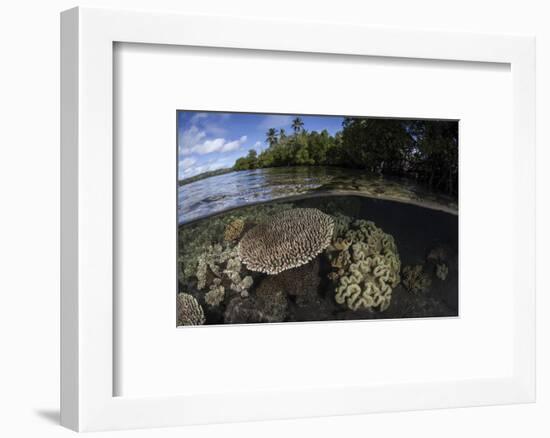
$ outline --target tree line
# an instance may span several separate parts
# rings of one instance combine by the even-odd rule
[[[287,134],[284,129],[277,130],[271,127],[266,134],[266,142],[268,147],[259,154],[252,148],[245,157],[238,158],[233,169],[238,170],[286,166],[334,166],[361,169],[375,174],[409,177],[451,195],[458,195],[458,121],[424,120],[409,120],[362,118],[344,118],[341,130],[334,135],[329,134],[327,130],[307,132],[301,118],[297,117],[293,120],[291,133]]]

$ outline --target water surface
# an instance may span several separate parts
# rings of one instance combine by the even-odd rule
[[[178,219],[181,224],[224,211],[249,204],[302,195],[338,194],[359,195],[375,198],[393,200],[419,205],[456,214],[458,209],[456,202],[450,197],[435,193],[426,187],[406,178],[392,178],[369,174],[363,170],[332,167],[280,167],[242,171],[236,171],[196,181],[178,187]]]

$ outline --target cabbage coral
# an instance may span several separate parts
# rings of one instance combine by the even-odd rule
[[[335,292],[335,302],[345,305],[351,310],[368,309],[377,309],[384,312],[389,306],[393,289],[399,284],[401,263],[393,237],[385,233],[372,222],[363,220],[356,220],[340,235],[335,237],[327,250],[328,256],[333,270],[329,276],[336,283]]]

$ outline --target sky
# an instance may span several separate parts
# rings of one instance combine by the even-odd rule
[[[178,111],[177,117],[178,165],[178,179],[188,178],[209,171],[233,166],[237,158],[245,156],[250,149],[254,149],[259,153],[267,147],[266,138],[266,133],[269,128],[284,129],[289,136],[292,132],[291,124],[296,115],[279,115],[248,113],[230,113]],[[332,135],[341,130],[343,117],[331,116],[308,116],[298,115],[304,123],[304,128],[308,131],[316,131],[321,132],[324,128]]]

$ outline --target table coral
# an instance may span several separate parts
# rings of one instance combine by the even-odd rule
[[[240,259],[249,270],[273,275],[294,268],[304,265],[313,259],[329,245],[332,237],[334,224],[332,217],[314,208],[295,208],[272,216],[268,221],[256,226],[243,235],[238,245],[238,254]]]

